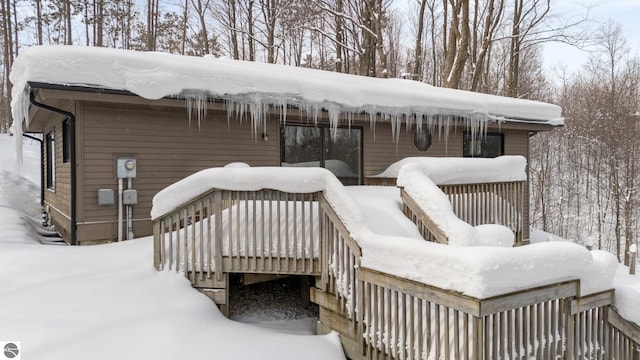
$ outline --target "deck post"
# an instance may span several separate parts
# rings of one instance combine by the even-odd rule
[[[365,318],[364,314],[365,310],[364,295],[363,293],[364,289],[364,282],[358,278],[358,269],[356,269],[356,276],[357,282],[356,287],[357,291],[356,291],[358,307],[359,311],[356,312],[353,319],[354,322],[357,327],[356,331],[358,346],[359,356],[366,356],[366,344],[364,338],[364,334],[365,328],[364,324]]]
[[[572,299],[567,299],[564,303],[563,315],[566,320],[566,329],[565,327],[566,335],[566,341],[565,360],[575,360],[576,340],[576,327],[575,316],[571,310]]]
[[[154,266],[158,271],[162,270],[163,266],[161,263],[162,260],[160,255],[161,253],[161,246],[164,246],[163,242],[160,239],[160,226],[161,220],[154,221],[153,229],[154,249]]]
[[[483,321],[481,317],[477,316],[473,316],[472,323],[472,336],[473,340],[472,353],[472,360],[483,360],[484,352],[484,332]]]
[[[222,258],[223,256],[222,251],[223,251],[222,240],[222,191],[219,190],[214,192],[214,205],[213,205],[215,221],[215,236],[214,243],[215,265],[215,272],[216,280],[221,281],[223,278],[223,269]]]

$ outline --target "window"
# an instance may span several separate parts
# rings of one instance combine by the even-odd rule
[[[361,184],[362,164],[362,129],[354,127],[348,128],[340,127],[333,129],[327,126],[321,126],[291,125],[287,124],[281,128],[281,166],[298,167],[324,167],[331,171],[344,185],[356,185]]]
[[[429,130],[423,127],[420,131],[415,130],[413,134],[413,143],[418,151],[427,151],[432,143],[432,139],[431,134]]]
[[[55,161],[55,142],[54,129],[46,135],[46,185],[48,189],[55,189],[55,170],[56,166]]]
[[[70,161],[70,157],[71,151],[70,153],[71,145],[71,122],[68,118],[63,121],[62,125],[63,135],[63,163],[66,163]]]
[[[474,139],[470,132],[465,132],[463,136],[463,157],[477,157],[492,158],[504,155],[504,134],[500,133],[495,133],[477,134]]]

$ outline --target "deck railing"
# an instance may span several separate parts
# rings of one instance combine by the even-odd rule
[[[352,238],[351,234],[324,196],[321,196],[321,206],[323,214],[323,225],[322,238],[324,259],[328,260],[323,265],[320,289],[333,295],[337,298],[339,312],[345,315],[352,320],[355,328],[355,315],[357,300],[357,285],[356,271],[360,266],[361,250],[356,241]]]
[[[515,241],[517,245],[522,244],[524,240],[528,240],[528,225],[524,216],[525,206],[525,182],[520,181],[506,182],[475,184],[437,185],[448,198],[452,205],[453,211],[460,219],[474,226],[484,224],[499,224],[509,228],[515,233]],[[437,226],[431,219],[411,198],[402,188],[401,195],[403,202],[403,211],[405,215],[415,222],[423,236],[426,240],[444,243],[448,241],[444,231]]]
[[[358,288],[363,293],[359,296],[358,329],[361,357],[367,359],[531,359],[640,359],[640,328],[621,318],[610,305],[613,297],[613,290],[580,297],[578,280],[558,283],[484,299],[470,297],[361,267],[358,271]]]
[[[166,268],[184,272],[193,281],[195,276],[222,279],[223,274],[236,272],[320,275],[320,217],[318,203],[319,193],[287,193],[274,190],[246,191],[233,191],[214,189],[191,201],[174,211],[154,220],[154,265],[159,270]]]
[[[613,292],[609,291],[581,297],[577,279],[484,299],[476,298],[364,267],[360,261],[362,253],[350,230],[322,193],[295,194],[271,190],[249,191],[231,191],[214,189],[154,221],[154,262],[157,269],[183,271],[194,284],[218,280],[233,272],[314,275],[317,280],[313,298],[321,307],[320,322],[325,328],[338,331],[341,335],[349,356],[355,359],[529,359],[624,359],[639,360],[640,329],[620,317],[611,307]]]
[[[339,331],[345,339],[355,338],[356,345],[348,355],[352,358],[375,359],[530,359],[626,359],[639,360],[640,332],[635,326],[619,317],[611,307],[613,296],[612,290],[580,297],[579,280],[571,280],[484,299],[475,298],[363,267],[359,261],[360,249],[329,204],[323,199],[322,206],[324,214],[323,240],[336,245],[327,248],[327,258],[342,259],[339,266],[323,268],[323,275],[330,279],[330,285],[321,287],[323,291],[339,299],[339,306],[330,306],[330,312],[344,315],[344,321],[329,320],[342,325],[328,329]],[[336,274],[345,274],[338,278]]]

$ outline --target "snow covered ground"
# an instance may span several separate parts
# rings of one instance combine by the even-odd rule
[[[146,238],[115,244],[86,247],[41,245],[25,218],[38,216],[39,188],[28,180],[16,175],[13,139],[5,135],[0,136],[0,262],[0,341],[20,342],[23,359],[254,359],[340,359],[344,357],[337,335],[309,336],[309,320],[302,326],[294,324],[300,333],[291,334],[226,319],[209,299],[192,288],[188,280],[179,274],[155,271],[152,264],[152,238]],[[25,168],[39,182],[38,163],[25,154]],[[39,145],[26,143],[24,154],[39,153]],[[254,320],[264,322],[263,314],[254,314]],[[287,325],[284,329],[291,332],[292,327]]]

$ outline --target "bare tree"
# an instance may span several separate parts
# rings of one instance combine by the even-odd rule
[[[158,25],[160,15],[159,4],[159,0],[147,0],[147,9],[146,46],[148,51],[152,51],[156,50]]]
[[[445,5],[445,14],[449,14],[445,21],[445,32],[448,27],[444,56],[444,69],[443,73],[444,77],[443,86],[450,88],[457,88],[459,87],[463,71],[468,57],[469,49],[469,38],[470,34],[469,25],[469,0],[448,0],[448,5]]]
[[[474,6],[473,29],[472,33],[473,37],[471,48],[471,84],[470,89],[473,91],[486,91],[488,90],[482,80],[487,78],[485,76],[485,67],[488,67],[490,58],[489,54],[501,22],[504,12],[505,4],[505,0],[488,0],[484,7],[481,5],[481,1],[476,1]],[[483,23],[482,28],[480,32],[480,24]]]

